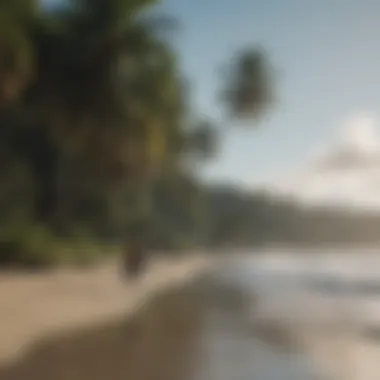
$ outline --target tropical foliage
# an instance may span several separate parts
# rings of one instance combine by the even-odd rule
[[[169,18],[156,17],[157,1],[150,0],[71,0],[46,9],[38,0],[3,0],[0,5],[0,57],[1,187],[0,201],[4,208],[2,234],[0,253],[6,262],[14,257],[12,252],[25,250],[19,248],[19,240],[28,239],[36,227],[40,232],[38,242],[48,237],[66,240],[78,235],[91,239],[126,236],[129,230],[143,238],[157,216],[153,213],[157,192],[164,195],[169,203],[177,204],[182,213],[193,212],[187,205],[194,194],[183,189],[194,188],[194,163],[202,162],[216,154],[219,130],[208,120],[198,120],[196,110],[191,109],[189,91],[176,51],[166,38],[176,23]],[[271,101],[271,87],[264,54],[250,50],[238,55],[230,70],[229,80],[223,91],[224,106],[236,117],[258,116]],[[38,243],[34,251],[38,252],[43,244]]]

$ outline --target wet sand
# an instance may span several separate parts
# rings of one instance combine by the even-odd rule
[[[21,274],[14,273],[0,274],[0,366],[21,358],[25,354],[34,342],[48,336],[67,331],[88,328],[113,319],[119,319],[136,311],[158,291],[174,285],[184,283],[211,266],[211,259],[204,255],[197,254],[175,259],[163,258],[158,258],[149,263],[149,267],[144,275],[136,281],[126,282],[120,275],[119,263],[115,261],[90,270],[62,270],[41,274]]]
[[[380,345],[378,339],[369,337],[362,331],[358,331],[354,329],[349,329],[346,331],[320,331],[313,333],[309,331],[305,336],[303,348],[317,367],[320,369],[320,373],[328,380],[376,380],[380,379],[380,369],[378,364],[380,359]]]
[[[119,320],[73,333],[65,334],[41,341],[32,346],[30,351],[21,361],[0,370],[0,380],[122,380],[128,379],[139,380],[186,380],[196,366],[195,362],[198,349],[196,345],[199,341],[201,313],[196,300],[196,294],[192,293],[187,290],[179,292],[170,289],[165,295],[160,295],[147,305],[131,318]]]
[[[18,360],[0,368],[0,380],[106,380],[110,379],[153,380],[241,380],[253,378],[275,380],[360,380],[379,379],[380,334],[378,329],[357,329],[348,324],[337,323],[334,315],[317,313],[317,299],[308,292],[309,301],[299,307],[297,302],[291,302],[287,305],[296,313],[298,319],[287,318],[277,326],[276,319],[269,319],[268,327],[253,322],[261,304],[257,286],[251,282],[255,272],[247,270],[250,264],[241,260],[222,260],[221,267],[211,260],[201,256],[174,260],[156,261],[142,280],[136,283],[124,284],[120,281],[114,264],[85,272],[63,272],[41,276],[12,276],[0,278],[0,320],[2,324],[0,334],[13,327],[13,336],[18,337],[15,328],[22,326],[23,332],[32,332],[31,322],[24,326],[25,321],[34,321],[40,332],[30,339],[22,355],[12,355]],[[50,330],[40,324],[44,318],[30,312],[37,309],[29,306],[29,314],[18,315],[13,303],[5,297],[7,285],[16,299],[28,302],[26,295],[38,301],[39,308],[43,307],[58,319],[71,314],[71,325],[65,319],[67,329],[48,320]],[[290,296],[297,301],[297,293],[280,292],[281,286],[275,290],[288,303]],[[213,270],[194,281],[185,281],[209,268]],[[65,311],[63,306],[73,304],[76,299],[78,309]],[[4,304],[8,306],[9,320],[4,319]],[[58,298],[52,303],[51,294]],[[0,347],[8,347],[0,340]],[[282,320],[280,307],[278,317]]]
[[[69,334],[62,334],[52,339],[45,339],[32,347],[28,354],[21,361],[0,370],[0,380],[126,380],[241,380],[250,379],[315,380],[312,371],[303,355],[297,352],[296,347],[279,344],[258,338],[247,320],[247,303],[251,298],[239,292],[237,288],[215,282],[207,276],[192,282],[161,292],[130,318],[123,318],[106,324]]]

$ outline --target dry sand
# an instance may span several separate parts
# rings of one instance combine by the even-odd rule
[[[0,364],[5,364],[22,356],[31,344],[43,337],[68,330],[83,328],[115,318],[132,313],[158,291],[170,286],[182,283],[193,278],[204,270],[211,267],[211,259],[202,255],[191,255],[175,259],[159,258],[152,260],[147,271],[141,279],[129,282],[123,281],[119,273],[118,263],[114,262],[96,268],[85,270],[62,270],[41,274],[0,274]]]

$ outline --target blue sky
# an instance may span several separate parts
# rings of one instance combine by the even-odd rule
[[[343,121],[363,112],[372,114],[375,119],[380,102],[380,2],[375,0],[165,0],[163,9],[181,20],[183,27],[176,39],[185,69],[192,80],[196,107],[201,114],[220,119],[221,113],[215,95],[218,84],[217,70],[234,50],[246,44],[259,44],[265,47],[277,71],[278,105],[257,130],[249,132],[239,129],[229,131],[226,135],[222,152],[218,160],[207,168],[207,178],[253,183],[274,180],[285,172],[300,165],[308,159],[309,151],[329,140]]]
[[[176,17],[183,26],[175,38],[185,72],[192,82],[194,106],[201,116],[209,116],[223,123],[223,114],[216,97],[219,82],[218,70],[228,59],[234,51],[247,45],[261,45],[266,49],[277,73],[276,88],[278,101],[276,106],[263,122],[250,130],[231,127],[224,136],[222,149],[218,159],[204,169],[206,179],[238,182],[251,186],[263,184],[282,185],[284,177],[295,174],[295,178],[290,187],[298,191],[308,187],[313,197],[318,193],[331,197],[334,192],[334,199],[342,197],[343,192],[347,192],[347,199],[369,199],[368,189],[379,189],[380,179],[380,132],[378,128],[380,97],[380,0],[164,0],[160,10]],[[373,163],[351,173],[327,173],[321,178],[315,176],[314,168],[320,166],[315,160],[316,154],[323,163],[333,161],[348,146],[361,163],[375,161],[377,165],[374,172]],[[380,208],[380,192],[371,190]],[[50,4],[58,0],[43,0]]]

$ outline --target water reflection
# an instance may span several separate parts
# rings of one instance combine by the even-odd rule
[[[361,253],[352,256],[339,254],[327,256],[322,254],[315,257],[296,256],[276,257],[275,265],[269,260],[258,261],[250,276],[246,276],[246,283],[253,289],[259,290],[259,301],[255,308],[254,316],[259,326],[267,325],[287,331],[297,342],[298,347],[306,354],[323,379],[336,380],[380,380],[380,368],[378,364],[380,359],[380,307],[379,256],[371,255],[367,256]]]
[[[279,333],[272,332],[272,336],[258,333],[253,327],[250,313],[255,301],[252,293],[243,291],[239,284],[224,280],[219,276],[213,276],[187,287],[162,295],[152,302],[132,321],[116,323],[93,330],[89,330],[73,336],[67,336],[37,345],[26,358],[12,368],[4,369],[0,374],[1,380],[114,380],[122,379],[141,380],[248,380],[307,380],[316,379],[310,364],[303,354],[288,342],[284,343],[284,338],[279,339]]]

